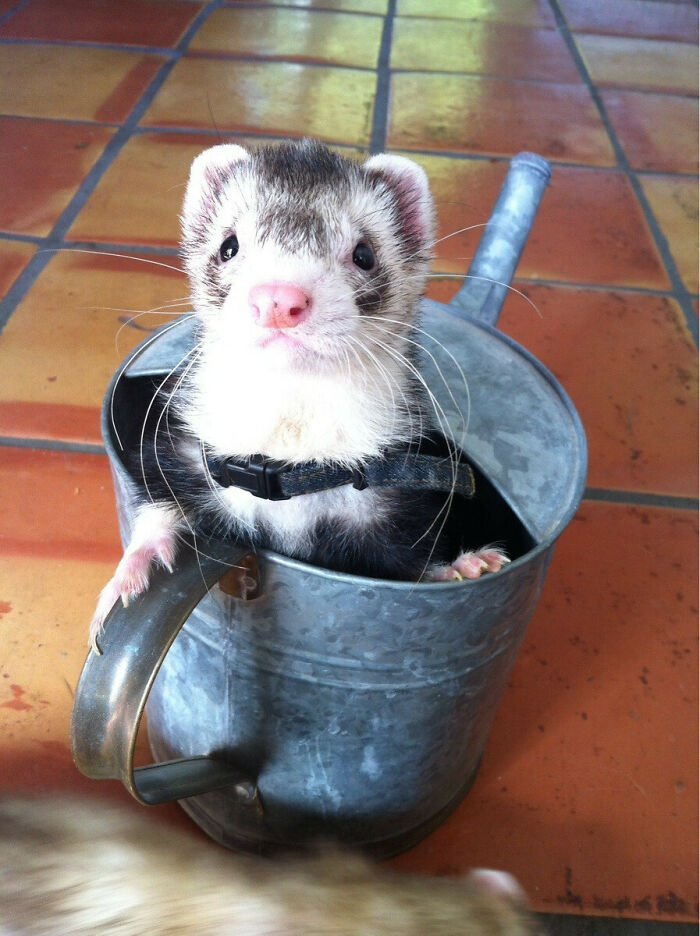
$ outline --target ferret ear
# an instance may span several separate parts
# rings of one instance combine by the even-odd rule
[[[209,148],[198,155],[193,162],[191,167],[184,200],[183,215],[186,218],[200,212],[206,201],[207,194],[217,189],[229,178],[231,169],[234,165],[250,158],[249,152],[242,147],[234,144],[223,144]]]
[[[404,230],[417,249],[424,250],[431,245],[434,235],[434,209],[427,176],[422,167],[408,158],[391,154],[379,154],[370,158],[364,163],[363,168],[370,178],[379,179],[388,186],[396,198]]]

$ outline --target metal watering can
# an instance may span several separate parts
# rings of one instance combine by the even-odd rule
[[[526,152],[514,158],[464,285],[449,307],[426,300],[423,326],[458,360],[469,380],[471,403],[465,451],[476,472],[477,498],[486,542],[504,542],[513,562],[501,572],[472,581],[418,584],[342,575],[267,551],[249,557],[250,550],[233,542],[197,540],[198,551],[182,548],[173,574],[158,570],[147,593],[126,608],[117,605],[107,620],[99,654],[89,653],[77,688],[71,727],[72,752],[79,770],[93,778],[119,778],[136,799],[149,805],[177,799],[193,820],[222,845],[260,851],[330,836],[387,857],[406,849],[431,832],[465,796],[475,776],[493,718],[541,590],[555,543],[579,506],[586,475],[586,441],[578,415],[557,380],[533,357],[494,326],[550,174],[546,161]],[[192,344],[191,326],[183,321],[136,349],[110,385],[102,414],[103,436],[112,467],[123,541],[129,538],[135,488],[114,438],[135,444],[154,385]],[[462,379],[446,351],[435,343],[421,368],[458,440],[464,428],[453,401],[464,397]],[[137,732],[145,708],[154,765],[133,767]],[[249,600],[232,595],[230,564],[248,567]]]

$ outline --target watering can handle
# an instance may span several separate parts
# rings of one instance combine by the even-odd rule
[[[534,153],[522,152],[513,158],[492,213],[461,288],[450,304],[450,311],[462,316],[468,316],[490,325],[495,325],[546,187],[551,175],[550,165],[545,159]]]
[[[149,693],[159,669],[173,641],[193,609],[212,586],[251,550],[215,540],[198,543],[199,549],[182,548],[172,574],[161,568],[155,570],[148,591],[125,607],[118,602],[107,617],[104,630],[99,639],[101,654],[90,651],[78,682],[71,719],[71,744],[74,761],[81,772],[95,779],[120,779],[136,800],[152,805],[199,794],[233,784],[243,801],[257,800],[256,784],[235,765],[220,758],[204,755],[134,768],[133,760],[138,730]]]

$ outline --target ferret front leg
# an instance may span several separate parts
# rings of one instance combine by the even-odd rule
[[[97,650],[96,640],[102,630],[106,617],[116,602],[120,599],[125,607],[133,599],[144,593],[148,587],[153,563],[159,564],[171,571],[176,552],[177,536],[183,524],[183,518],[178,509],[171,504],[157,503],[145,505],[138,509],[131,538],[112,578],[102,590],[91,622],[89,642],[93,649]]]
[[[486,547],[480,550],[463,552],[452,563],[443,565],[436,565],[430,568],[425,576],[428,581],[443,581],[481,578],[484,573],[500,571],[510,560],[503,551],[492,547]]]

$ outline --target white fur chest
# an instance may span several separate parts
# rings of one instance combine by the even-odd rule
[[[263,365],[256,353],[233,356],[221,346],[208,345],[192,382],[192,392],[181,412],[190,431],[205,443],[212,453],[220,456],[264,454],[275,459],[295,463],[313,460],[354,465],[379,454],[388,444],[410,439],[414,430],[410,416],[397,408],[395,399],[387,395],[386,382],[345,372],[295,372],[285,367],[277,368],[269,348]]]
[[[266,533],[274,548],[282,553],[304,555],[313,545],[312,537],[318,522],[330,520],[348,529],[357,531],[367,527],[381,518],[383,511],[381,499],[375,491],[368,490],[358,491],[349,484],[337,488],[312,494],[299,495],[285,501],[269,501],[256,497],[241,489],[229,488],[221,491],[218,499],[221,506],[226,505],[233,523],[249,533],[256,532],[264,523]]]

